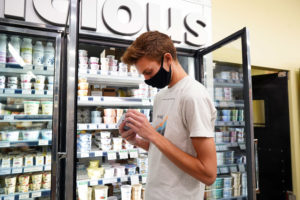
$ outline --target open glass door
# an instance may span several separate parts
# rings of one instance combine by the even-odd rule
[[[208,47],[197,52],[197,60],[199,64],[196,78],[206,86],[214,101],[217,111],[217,119],[215,123],[215,140],[217,153],[218,175],[214,184],[206,187],[205,195],[207,199],[256,199],[255,190],[256,186],[255,179],[255,169],[254,146],[252,118],[252,102],[251,69],[249,53],[248,31],[245,27],[239,31]]]

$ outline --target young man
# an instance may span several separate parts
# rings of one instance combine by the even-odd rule
[[[214,141],[214,123],[216,116],[216,110],[208,93],[203,85],[187,75],[181,66],[177,59],[176,50],[171,39],[166,35],[156,31],[153,32],[147,32],[138,37],[126,51],[122,58],[124,63],[131,64],[135,64],[139,72],[144,75],[146,84],[159,88],[163,88],[155,97],[153,108],[153,124],[152,126],[144,115],[134,110],[129,110],[126,115],[125,121],[121,124],[119,129],[121,136],[127,140],[132,144],[140,147],[148,151],[148,172],[146,188],[146,200],[160,200],[164,199],[177,200],[203,200],[205,185],[211,185],[215,180],[217,172],[216,152]],[[130,127],[129,131],[123,130],[124,126]]]

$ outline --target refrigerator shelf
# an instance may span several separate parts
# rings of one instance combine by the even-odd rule
[[[106,124],[102,123],[98,124],[92,123],[78,123],[77,126],[77,130],[107,130],[118,129],[117,124]]]
[[[51,90],[43,90],[39,91],[35,90],[30,90],[14,89],[10,89],[6,88],[4,89],[0,89],[0,98],[6,97],[21,98],[53,98],[53,91]]]
[[[143,184],[146,183],[147,174],[136,174],[134,175],[127,175],[122,177],[106,178],[97,179],[93,180],[89,179],[79,180],[78,179],[77,184],[84,185],[88,184],[88,186],[102,185],[107,184],[118,183],[125,182],[133,180],[133,182],[142,182]]]
[[[131,158],[137,158],[139,153],[139,149],[135,148],[133,149],[124,149],[117,151],[113,150],[107,151],[103,151],[98,149],[90,151],[91,152],[77,152],[77,158],[91,158],[100,157],[105,156],[103,157],[108,157],[108,160],[126,159]],[[142,152],[140,153],[145,153],[143,152]],[[94,148],[96,148],[95,146]]]
[[[141,107],[151,107],[153,104],[153,100],[149,98],[144,98],[124,97],[118,97],[90,96],[79,96],[78,99],[78,106],[102,106],[121,107],[126,107],[130,106]]]
[[[97,84],[101,84],[113,86],[120,86],[125,87],[123,86],[138,87],[140,83],[144,83],[144,77],[143,79],[141,75],[134,75],[134,76],[130,73],[125,73],[127,74],[116,72],[104,72],[100,70],[93,70],[87,69],[83,70],[79,69],[79,73],[81,77],[82,76],[86,77],[88,82],[90,83]]]
[[[17,174],[26,173],[35,172],[50,171],[51,169],[51,165],[42,165],[40,166],[36,166],[20,167],[4,168],[0,168],[0,175],[4,175]]]
[[[231,151],[233,150],[227,148],[234,147],[240,147],[241,150],[245,150],[246,148],[246,147],[244,142],[239,142],[241,143],[216,143],[216,151]]]
[[[52,115],[0,115],[0,122],[11,122],[28,121],[39,122],[39,121],[43,122],[52,121]]]
[[[237,121],[231,121],[227,122],[223,121],[216,121],[215,124],[215,126],[245,126],[245,122],[243,121],[239,121],[241,122]]]
[[[218,79],[214,79],[214,86],[217,87],[226,87],[239,88],[243,88],[243,82],[239,80],[232,80]]]
[[[215,199],[217,200],[247,200],[247,196],[238,196],[236,197],[231,197],[227,198]],[[214,200],[214,199],[210,199],[213,200]]]
[[[45,197],[50,196],[50,190],[48,189],[43,189],[41,190],[36,191],[32,191],[25,193],[19,193],[4,195],[0,195],[0,200],[16,200],[27,199],[41,197]]]
[[[222,101],[216,100],[214,103],[216,107],[220,108],[235,107],[244,107],[244,101],[242,100],[225,101]]]
[[[217,173],[218,175],[231,173],[232,172],[245,172],[245,164],[224,164],[222,165],[218,165],[217,168]]]
[[[54,70],[55,69],[50,67],[44,66],[37,66],[27,65],[23,67],[21,65],[15,64],[4,63],[0,63],[0,71],[1,73],[5,73],[16,74],[16,73],[21,74],[25,74],[30,71],[31,72],[36,75],[46,75],[53,76]]]
[[[41,140],[27,141],[23,140],[17,141],[0,141],[0,148],[19,147],[28,146],[47,146],[52,144],[52,141],[51,140],[47,140],[39,139]]]

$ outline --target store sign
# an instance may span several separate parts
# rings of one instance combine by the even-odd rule
[[[205,44],[207,40],[207,35],[211,33],[207,28],[207,20],[210,19],[202,10],[212,8],[199,5],[191,9],[191,4],[181,0],[174,1],[144,0],[81,0],[81,29],[85,29],[94,31],[98,33],[102,33],[108,36],[116,36],[136,38],[140,34],[146,31],[158,30],[167,34],[171,37],[173,41],[179,44],[195,46],[201,46]],[[53,25],[62,26],[66,23],[67,17],[67,7],[63,8],[55,8],[53,4],[52,0],[27,0],[27,4],[32,2],[33,9],[36,13],[43,21]],[[5,0],[5,17],[12,17],[18,13],[24,12],[25,4],[26,1],[19,1],[24,3],[15,7],[15,0]],[[185,7],[189,4],[190,7]],[[28,20],[24,17],[26,21]]]

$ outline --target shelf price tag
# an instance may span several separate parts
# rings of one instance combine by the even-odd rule
[[[220,169],[220,173],[223,174],[229,173],[229,171],[228,167],[221,167]]]
[[[0,147],[9,147],[10,146],[10,142],[2,141],[0,143]]]
[[[103,156],[103,152],[101,151],[96,151],[94,152],[95,156],[95,157],[99,157]]]
[[[125,177],[121,177],[120,180],[121,178],[121,182],[127,182],[128,181],[128,177],[127,176]]]
[[[147,181],[147,175],[142,175],[142,184],[145,184]]]
[[[44,90],[35,90],[35,94],[38,95],[44,95]]]
[[[98,180],[90,180],[90,186],[93,186],[98,185]]]
[[[41,192],[32,192],[31,198],[39,197],[43,196],[41,194]]]
[[[237,167],[235,166],[231,166],[230,168],[230,172],[237,172]]]
[[[89,130],[96,130],[97,128],[97,124],[95,124],[91,123],[90,125],[89,123]]]
[[[116,152],[107,152],[108,161],[109,160],[116,160],[117,159],[116,154]]]
[[[88,72],[92,75],[96,75],[97,74],[97,70],[92,70],[92,69]]]
[[[106,124],[98,124],[99,129],[106,129]]]
[[[81,154],[81,158],[84,158],[89,157],[89,153],[87,152],[82,152]]]
[[[21,194],[19,195],[19,199],[29,199],[29,193],[25,194]]]
[[[12,115],[4,115],[4,120],[10,121],[14,120],[14,116]]]
[[[130,175],[131,185],[139,184],[139,175],[132,175],[131,177]]]
[[[13,168],[12,170],[12,174],[22,173],[22,170],[24,169],[20,168]]]
[[[38,143],[39,146],[43,146],[48,145],[48,140],[39,140]]]
[[[120,159],[128,159],[128,151],[126,150],[121,150],[119,153]]]
[[[15,90],[13,89],[5,89],[4,92],[5,90],[5,94],[14,94],[15,92]]]
[[[15,198],[14,194],[13,196],[6,196],[5,195],[4,200],[14,200]]]
[[[31,90],[24,90],[23,88],[22,93],[22,94],[26,95],[30,95],[31,94]]]
[[[138,157],[138,153],[137,149],[132,149],[134,150],[129,150],[130,154],[130,158],[137,158]]]

